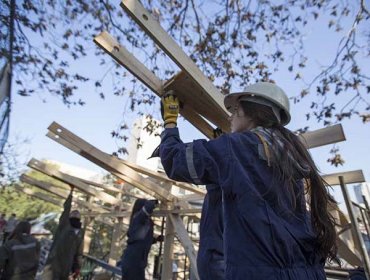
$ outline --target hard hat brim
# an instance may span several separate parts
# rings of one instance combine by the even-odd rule
[[[282,112],[281,117],[281,125],[285,125],[289,123],[291,118],[290,114],[283,108],[276,103],[273,99],[266,96],[261,97],[253,93],[247,92],[238,92],[234,93],[231,93],[225,96],[224,101],[225,108],[232,114],[235,107],[238,104],[240,97],[248,95],[263,98],[270,101],[275,104],[275,106],[279,108]]]

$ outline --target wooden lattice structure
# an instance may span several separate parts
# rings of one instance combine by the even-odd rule
[[[218,90],[142,5],[136,0],[123,0],[120,5],[127,13],[146,33],[179,67],[182,71],[165,82],[157,77],[123,46],[106,31],[95,37],[94,42],[130,72],[158,96],[169,90],[174,90],[184,105],[181,112],[182,116],[193,125],[209,139],[213,138],[213,131],[215,127],[221,128],[224,132],[229,132],[228,113],[224,107],[222,94]],[[200,209],[192,206],[190,202],[202,200],[205,194],[205,189],[189,184],[176,182],[168,178],[162,173],[147,169],[101,151],[89,143],[57,123],[52,123],[49,127],[48,137],[106,170],[130,186],[138,189],[148,197],[159,199],[161,203],[161,209],[154,212],[154,217],[165,217],[166,221],[162,274],[161,279],[171,279],[174,244],[174,239],[176,235],[190,262],[191,272],[195,279],[199,279],[196,266],[196,245],[188,234],[182,219],[183,215],[200,219]],[[89,201],[75,201],[84,209],[83,214],[87,217],[94,218],[115,217],[110,259],[113,264],[121,252],[119,237],[127,226],[123,220],[129,216],[129,205],[122,204],[122,197],[132,194],[121,188],[99,184],[81,179],[64,173],[37,160],[33,159],[29,163],[30,167],[51,177],[72,186],[90,197]],[[358,170],[349,172],[339,173],[323,176],[330,185],[340,185],[346,201],[350,216],[351,223],[337,206],[332,206],[331,212],[336,216],[339,223],[337,230],[340,257],[352,266],[364,266],[367,273],[369,269],[369,259],[360,235],[359,227],[351,209],[353,205],[348,196],[345,184],[365,182],[362,171]],[[302,141],[308,149],[344,141],[345,137],[341,125],[336,125],[300,135]],[[45,182],[23,175],[21,181],[48,191],[63,199],[68,195],[66,191]],[[59,206],[58,201],[45,195],[18,186],[17,189],[35,197],[51,202]],[[178,197],[171,192],[173,185],[192,193]],[[365,225],[370,225],[369,208],[365,209],[366,218]],[[115,192],[114,196],[106,192]]]

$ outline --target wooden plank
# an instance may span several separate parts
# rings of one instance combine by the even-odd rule
[[[116,265],[116,264],[119,259],[121,253],[120,238],[121,234],[122,236],[123,226],[123,219],[121,218],[117,218],[117,222],[114,224],[113,229],[111,243],[109,255],[108,262],[111,265]]]
[[[92,187],[82,182],[78,178],[61,172],[55,168],[42,162],[34,158],[29,161],[28,166],[34,169],[52,177],[63,182],[73,186],[82,191],[103,201],[107,203],[115,205],[121,203],[121,201],[110,195],[106,193],[97,191]]]
[[[340,184],[339,180],[339,176],[343,176],[345,183],[345,184],[360,183],[365,182],[365,179],[362,170],[356,170],[354,171],[342,172],[325,175],[322,176],[323,179],[330,185],[338,185]]]
[[[77,153],[85,157],[93,162],[98,165],[110,171],[114,175],[121,178],[126,182],[130,183],[132,186],[137,187],[143,191],[155,197],[156,193],[149,188],[144,185],[138,185],[136,181],[131,180],[131,178],[116,172],[112,171],[112,169],[104,164],[102,165],[100,161],[90,157],[86,157],[87,154],[79,148],[71,144],[67,141],[50,131],[47,134],[48,137]],[[137,165],[117,158],[117,161],[121,164],[126,165],[135,171],[150,176],[169,182],[179,187],[199,193],[205,193],[205,191],[199,188],[195,187],[194,188],[191,184],[187,184],[179,182],[173,181],[163,174],[161,174]],[[129,196],[134,196],[126,192],[125,194]],[[154,183],[152,184],[158,187],[158,183]],[[161,199],[163,197],[157,197]]]
[[[126,183],[127,183],[139,189],[150,196],[155,198],[162,199],[162,196],[156,194],[156,192],[147,187],[143,184],[141,184],[131,178],[113,170],[111,167],[100,160],[93,156],[76,146],[63,139],[57,135],[56,136],[53,132],[49,131],[47,134],[47,136],[71,150],[82,156],[101,167],[109,172],[118,178],[122,179]],[[134,195],[129,195],[132,196],[138,198]]]
[[[161,95],[162,82],[148,69],[142,64],[110,35],[106,31],[96,37],[96,42],[107,52],[122,65],[135,75],[139,79],[150,88],[159,96]],[[174,89],[179,96],[183,99],[184,103],[194,105],[194,101],[196,106],[204,116],[211,114],[213,115],[207,118],[215,123],[219,123],[223,131],[229,132],[229,123],[225,115],[222,121],[218,120],[221,116],[217,110],[211,110],[208,103],[203,100],[199,95],[194,99],[192,95],[197,91],[196,86],[184,73],[180,73],[165,84],[165,90]],[[306,133],[300,136],[307,148],[313,148],[346,140],[345,139],[342,126],[340,124]],[[206,136],[211,139],[213,138],[213,127],[209,124],[190,106],[186,106],[181,110],[181,114],[188,120]],[[141,74],[145,72],[146,74]]]
[[[119,64],[123,66],[137,78],[153,91],[156,94],[160,97],[163,91],[163,82],[157,77],[131,54],[127,49],[119,44],[117,40],[113,38],[110,34],[104,31],[94,39],[98,46],[100,47],[114,58]],[[197,113],[189,106],[184,107],[186,108],[181,109],[181,115],[186,119],[208,138],[213,138],[213,127],[208,123]]]
[[[300,135],[301,141],[305,144],[308,149],[326,145],[344,141],[346,140],[343,129],[341,124],[331,126],[327,127],[313,131],[304,133]]]
[[[172,279],[172,269],[173,257],[174,241],[175,233],[173,224],[169,216],[167,216],[166,221],[164,240],[163,261],[161,279]]]
[[[213,132],[214,128],[207,122],[197,113],[189,106],[185,106],[181,109],[180,110],[180,114],[187,120],[205,136],[210,139],[214,139],[214,134]]]
[[[109,186],[109,185],[102,184],[92,181],[81,178],[79,178],[80,180],[81,181],[91,186],[93,186],[102,189],[106,191],[110,191],[112,192],[124,194],[125,192],[122,190],[113,186]]]
[[[168,178],[165,174],[157,172],[130,162],[120,159],[120,162],[128,166],[134,170],[145,175],[149,176],[158,180],[167,182],[180,188],[200,194],[205,195],[206,191],[205,190],[198,187],[193,186],[193,185],[175,181],[171,179]]]
[[[202,116],[216,126],[220,128],[225,132],[230,132],[230,124],[228,114],[223,114],[219,108],[212,106],[206,93],[184,72],[181,72],[165,83],[163,92],[167,92],[173,90],[176,94],[180,101],[183,105],[183,109],[190,109],[194,111],[201,116]]]
[[[76,153],[80,155],[84,156],[85,154],[82,150],[66,141],[57,135],[56,135],[50,131],[49,131],[46,136],[71,150]],[[111,191],[120,192],[127,196],[135,198],[143,198],[133,194],[132,194],[123,189],[120,189],[116,187],[114,187],[98,184],[94,182],[79,178],[81,181],[90,185],[96,186]],[[86,159],[90,160],[100,166],[101,162],[95,162],[92,158],[88,158]],[[119,174],[118,176],[114,175],[119,178]]]
[[[20,178],[20,181],[39,188],[55,195],[63,199],[65,199],[68,197],[69,193],[68,191],[65,191],[58,188],[54,185],[48,182],[35,179],[31,177],[24,174],[22,174]],[[100,205],[95,205],[91,203],[89,203],[85,201],[79,200],[75,197],[74,202],[77,204],[85,208],[101,212],[108,211],[107,207]]]
[[[228,116],[227,111],[223,103],[223,96],[220,92],[205,75],[201,72],[197,66],[185,53],[160,25],[157,20],[153,18],[151,14],[136,0],[121,0],[121,7],[132,17],[134,21],[142,27],[146,34],[150,36],[171,59],[204,91],[204,95],[208,97],[207,103],[211,108],[215,108],[221,115]],[[198,99],[198,96],[193,97]]]
[[[68,197],[69,193],[68,191],[64,190],[54,187],[51,183],[43,181],[38,180],[24,174],[23,173],[20,177],[20,181],[25,183],[31,185],[38,187],[42,189],[58,196],[61,198],[65,199]]]
[[[183,223],[183,222],[179,216],[175,214],[171,214],[167,217],[169,217],[174,227],[177,236],[179,240],[183,246],[188,257],[189,258],[192,270],[192,273],[194,273],[194,279],[199,279],[197,267],[196,258],[197,254],[193,246],[193,244]]]
[[[186,195],[178,196],[180,197],[178,198],[184,201],[197,201],[202,200],[204,199],[204,195],[198,194],[190,194]]]
[[[185,209],[180,209],[174,208],[176,209],[168,209],[154,210],[152,216],[155,217],[159,217],[166,216],[170,214],[174,214],[184,216],[194,216],[201,213],[201,208]],[[115,211],[107,213],[104,213],[91,211],[89,212],[83,213],[84,215],[92,217],[128,217],[131,215],[131,211]]]
[[[22,192],[28,195],[36,198],[53,204],[58,206],[63,207],[63,202],[52,198],[43,193],[38,192],[34,192],[33,190],[16,185],[14,186],[17,191]],[[97,216],[96,220],[109,226],[113,226],[113,224],[111,222],[103,220],[102,218],[98,217]]]
[[[94,42],[105,51],[120,64],[123,66],[143,83],[154,92],[155,92],[161,95],[163,88],[163,82],[152,72],[147,68],[138,60],[124,47],[120,45],[118,41],[114,38],[107,32],[103,31],[102,33],[98,35],[94,38]]]
[[[22,192],[28,195],[45,201],[58,206],[62,207],[63,205],[64,204],[60,201],[49,196],[44,193],[38,192],[36,192],[31,189],[19,186],[20,185],[14,185],[14,189],[20,192]]]
[[[160,199],[168,201],[172,201],[177,198],[164,189],[159,187],[155,184],[153,182],[147,181],[140,175],[135,171],[129,167],[120,163],[120,160],[116,157],[107,154],[99,150],[87,142],[72,133],[63,127],[58,124],[54,122],[47,128],[54,134],[59,138],[51,138],[55,140],[61,138],[80,150],[79,154],[97,164],[112,173],[118,174],[122,174],[119,177],[130,184],[148,193],[148,190],[150,190],[150,194]]]
[[[342,236],[337,237],[338,251],[339,256],[345,260],[347,262],[355,267],[358,266],[362,266],[362,262],[360,257],[355,253],[353,253],[357,251],[355,249],[352,241],[344,239],[343,238]]]

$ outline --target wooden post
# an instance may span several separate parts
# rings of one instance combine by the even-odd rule
[[[123,228],[123,217],[117,217],[117,221],[113,228],[113,232],[112,237],[110,254],[108,263],[112,265],[116,265],[116,263],[120,257],[122,252],[122,248],[120,240]],[[115,204],[113,211],[116,212],[120,212],[121,210],[121,204],[117,204],[116,206]],[[121,202],[122,198],[122,194],[118,192],[117,197]]]
[[[84,242],[83,253],[85,254],[89,254],[90,250],[90,247],[92,239],[93,227],[94,221],[94,217],[86,216],[85,215],[84,222]],[[92,204],[94,200],[94,197],[90,196],[86,197],[87,203],[91,203]]]
[[[367,280],[370,280],[370,262],[366,247],[363,240],[361,233],[359,229],[358,223],[353,210],[352,202],[349,195],[343,176],[339,176],[339,179],[341,188],[346,205],[351,222],[352,226],[352,231],[353,237],[356,241],[356,242],[359,246],[359,250],[361,254],[362,261],[364,268],[365,273]]]
[[[108,263],[112,265],[115,265],[119,258],[121,253],[120,238],[122,232],[123,218],[124,217],[118,217],[117,220],[118,221],[114,224],[113,229],[110,251]]]
[[[91,245],[93,229],[94,219],[93,217],[85,216],[84,221],[84,240],[83,253],[85,254],[89,254],[90,250],[90,245]]]
[[[174,241],[175,233],[173,224],[169,216],[169,214],[166,218],[166,224],[164,240],[164,246],[163,259],[162,270],[161,279],[165,280],[170,279],[172,279],[172,271],[173,253]]]
[[[192,277],[192,279],[200,280],[199,279],[196,260],[197,255],[193,246],[193,244],[183,223],[183,222],[177,214],[170,214],[169,217],[175,229],[176,234],[178,238],[183,246],[188,257],[190,261]]]

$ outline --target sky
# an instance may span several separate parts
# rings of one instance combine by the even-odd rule
[[[122,97],[113,96],[111,85],[105,83],[102,88],[106,97],[103,101],[93,89],[87,86],[82,86],[77,95],[87,102],[85,106],[73,106],[69,108],[63,104],[57,97],[50,96],[47,92],[38,92],[34,95],[29,97],[23,97],[13,94],[10,129],[10,141],[14,141],[17,137],[30,140],[28,144],[20,148],[24,161],[34,157],[38,159],[48,159],[74,165],[98,172],[104,172],[99,167],[57,143],[45,136],[48,126],[55,121],[103,151],[110,153],[114,151],[122,144],[113,139],[110,134],[121,122],[123,109],[127,105],[127,101]],[[326,162],[332,145],[313,149],[311,151],[313,157],[323,174],[362,169],[366,179],[370,181],[370,160],[368,144],[370,137],[369,124],[363,124],[356,118],[342,122],[347,141],[337,144],[345,161],[345,166],[335,167]],[[315,75],[322,65],[326,65],[333,59],[339,37],[328,32],[322,26],[323,22],[319,22],[310,25],[304,40],[306,49],[312,62],[305,71],[306,76]],[[291,104],[292,121],[287,127],[293,130],[309,125],[312,130],[322,128],[322,124],[318,124],[315,120],[306,121],[305,115],[314,97],[314,95],[297,104]],[[99,65],[100,58],[90,55],[77,64],[72,65],[76,70],[87,76],[97,76],[104,72],[103,66]],[[273,79],[287,92],[288,96],[294,96],[299,90],[301,85],[299,81],[294,81],[291,74],[283,69],[273,74]],[[180,134],[185,142],[204,137],[185,121],[179,121]],[[370,66],[365,64],[365,60],[362,66],[370,73]],[[340,95],[335,101],[343,104],[344,100]],[[134,120],[134,114],[127,119]],[[107,55],[106,60],[112,59]],[[91,49],[95,44],[91,42]],[[266,50],[270,46],[263,46]]]

